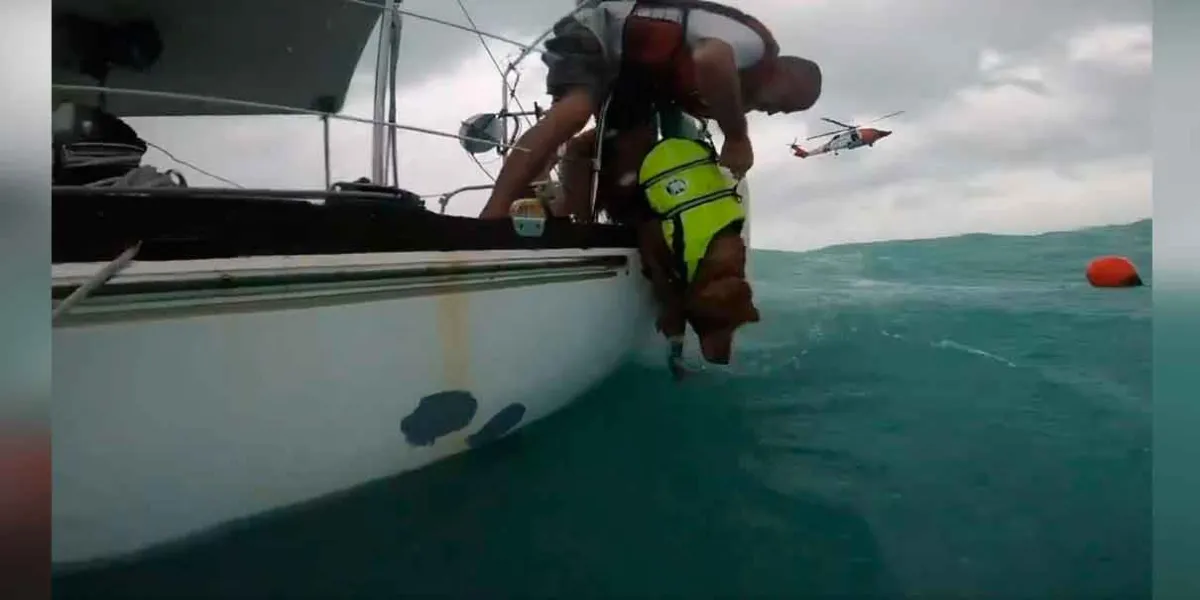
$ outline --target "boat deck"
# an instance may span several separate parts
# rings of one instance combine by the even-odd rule
[[[517,236],[510,221],[485,221],[473,218],[442,215],[414,206],[417,197],[356,191],[320,191],[316,192],[199,188],[126,189],[55,186],[52,193],[52,263],[108,262],[140,240],[139,261],[193,260],[261,256],[489,250],[519,250],[585,248],[636,248],[636,234],[628,227],[604,224],[583,225],[556,218],[548,219],[543,236],[535,238]]]

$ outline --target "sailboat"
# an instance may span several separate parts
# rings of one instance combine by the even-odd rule
[[[53,378],[53,562],[60,570],[126,557],[234,522],[403,473],[494,441],[555,412],[615,370],[653,330],[654,302],[638,262],[633,231],[617,225],[546,218],[531,234],[507,221],[488,222],[443,214],[387,176],[388,138],[401,125],[385,117],[388,100],[393,100],[400,19],[410,15],[394,1],[276,0],[201,2],[186,0],[54,1],[56,161],[52,216]],[[351,75],[375,27],[379,26],[371,175],[368,181],[328,183],[323,190],[288,190],[197,187],[138,163],[145,145],[121,117],[310,114],[326,123],[338,115]],[[503,73],[505,106],[495,116],[471,120],[457,135],[468,153],[505,146],[509,78]],[[548,30],[509,65],[509,73],[547,36]]]

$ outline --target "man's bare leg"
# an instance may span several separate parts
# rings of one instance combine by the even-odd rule
[[[596,133],[595,129],[590,129],[570,140],[564,153],[561,175],[562,179],[564,201],[567,211],[574,215],[579,222],[588,223],[593,221],[594,215],[590,203],[592,160],[595,151]]]
[[[563,206],[561,195],[561,186],[553,180],[551,174],[555,165],[558,161],[556,156],[552,154],[550,159],[534,178],[530,186],[532,195],[540,200],[552,216],[559,217],[569,217]]]
[[[598,193],[594,207],[591,201],[592,181],[592,162],[596,149],[596,129],[590,129],[572,139],[568,144],[564,154],[562,174],[564,193],[569,208],[575,215],[586,215],[587,222],[591,222],[602,210],[615,220],[622,222],[629,220],[640,209],[632,203],[644,202],[638,191],[637,177],[641,162],[657,140],[657,132],[651,124],[641,124],[619,131],[615,139],[608,142],[613,146],[605,152],[605,161],[598,176]]]
[[[519,139],[502,166],[488,201],[480,215],[482,219],[507,219],[510,207],[530,184],[534,178],[549,162],[557,148],[583,129],[594,111],[594,102],[589,92],[584,88],[578,88],[569,92],[550,107],[543,118]]]

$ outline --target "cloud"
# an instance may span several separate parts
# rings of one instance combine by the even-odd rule
[[[980,53],[979,60],[979,68],[981,72],[989,72],[993,71],[1004,64],[1005,58],[999,51],[990,48],[986,48]]]
[[[1090,63],[1112,68],[1137,72],[1148,70],[1152,62],[1152,29],[1149,23],[1114,23],[1095,28],[1072,37],[1068,43],[1068,53],[1071,61],[1082,63]]]
[[[1016,64],[1002,57],[1003,62],[983,71],[979,82],[956,91],[929,112],[919,125],[922,138],[943,145],[959,145],[986,144],[989,151],[1018,154],[1038,144],[1050,144],[1076,133],[1075,129],[1086,123],[1104,118],[1107,105],[1074,88],[1059,66],[1032,61]],[[981,64],[988,54],[986,50],[981,55]]]
[[[1031,232],[1131,220],[1149,215],[1150,4],[1142,0],[1018,0],[972,3],[970,12],[957,0],[850,0],[797,3],[785,0],[747,0],[736,4],[771,25],[784,51],[818,59],[826,76],[824,97],[809,114],[750,118],[757,162],[752,173],[755,246],[802,249],[848,241],[945,235],[977,231]],[[249,186],[301,188],[322,185],[321,124],[312,118],[266,118],[140,119],[132,124],[146,138],[207,169]],[[403,33],[398,122],[451,132],[469,115],[499,108],[499,76],[473,34],[407,19]],[[405,132],[399,134],[400,178],[403,186],[424,195],[490,180],[452,140]],[[824,130],[820,116],[861,123],[898,109],[907,112],[883,125],[896,133],[871,149],[803,160],[792,158],[786,144]],[[513,0],[503,3],[472,0],[466,5],[481,28],[519,39],[532,39],[571,7],[565,0]],[[370,174],[370,126],[336,121],[331,127],[333,179],[346,180]],[[370,118],[373,56],[369,50],[360,62],[344,112]],[[543,67],[535,55],[526,61],[518,97],[529,107],[535,99],[545,104]],[[456,1],[409,0],[407,9],[465,23]],[[475,215],[484,202],[484,193],[455,197],[448,212]],[[517,49],[497,41],[489,45],[502,61]],[[173,166],[164,156],[150,157],[159,166]],[[194,184],[206,178],[191,171]]]

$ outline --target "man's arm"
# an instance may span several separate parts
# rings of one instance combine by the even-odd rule
[[[649,276],[659,309],[658,326],[661,332],[670,339],[682,340],[686,327],[683,310],[684,299],[682,293],[674,283],[664,261],[669,253],[662,235],[660,224],[656,221],[649,221],[639,226],[639,250],[643,264]]]
[[[678,381],[685,377],[687,372],[683,365],[682,359],[684,338],[686,323],[683,308],[685,298],[673,279],[665,261],[669,259],[669,252],[662,235],[660,224],[656,221],[649,221],[639,226],[639,249],[643,265],[651,281],[653,291],[659,306],[657,329],[669,340],[667,366],[673,378]]]
[[[507,219],[509,209],[538,174],[545,169],[560,145],[564,144],[583,128],[591,117],[593,104],[590,93],[584,88],[576,88],[550,106],[544,117],[520,137],[511,153],[506,157],[496,178],[492,193],[480,215],[482,219]]]
[[[741,94],[741,84],[733,48],[728,44],[718,39],[704,38],[692,50],[696,74],[697,90],[726,138],[743,139],[747,137],[747,124]]]

